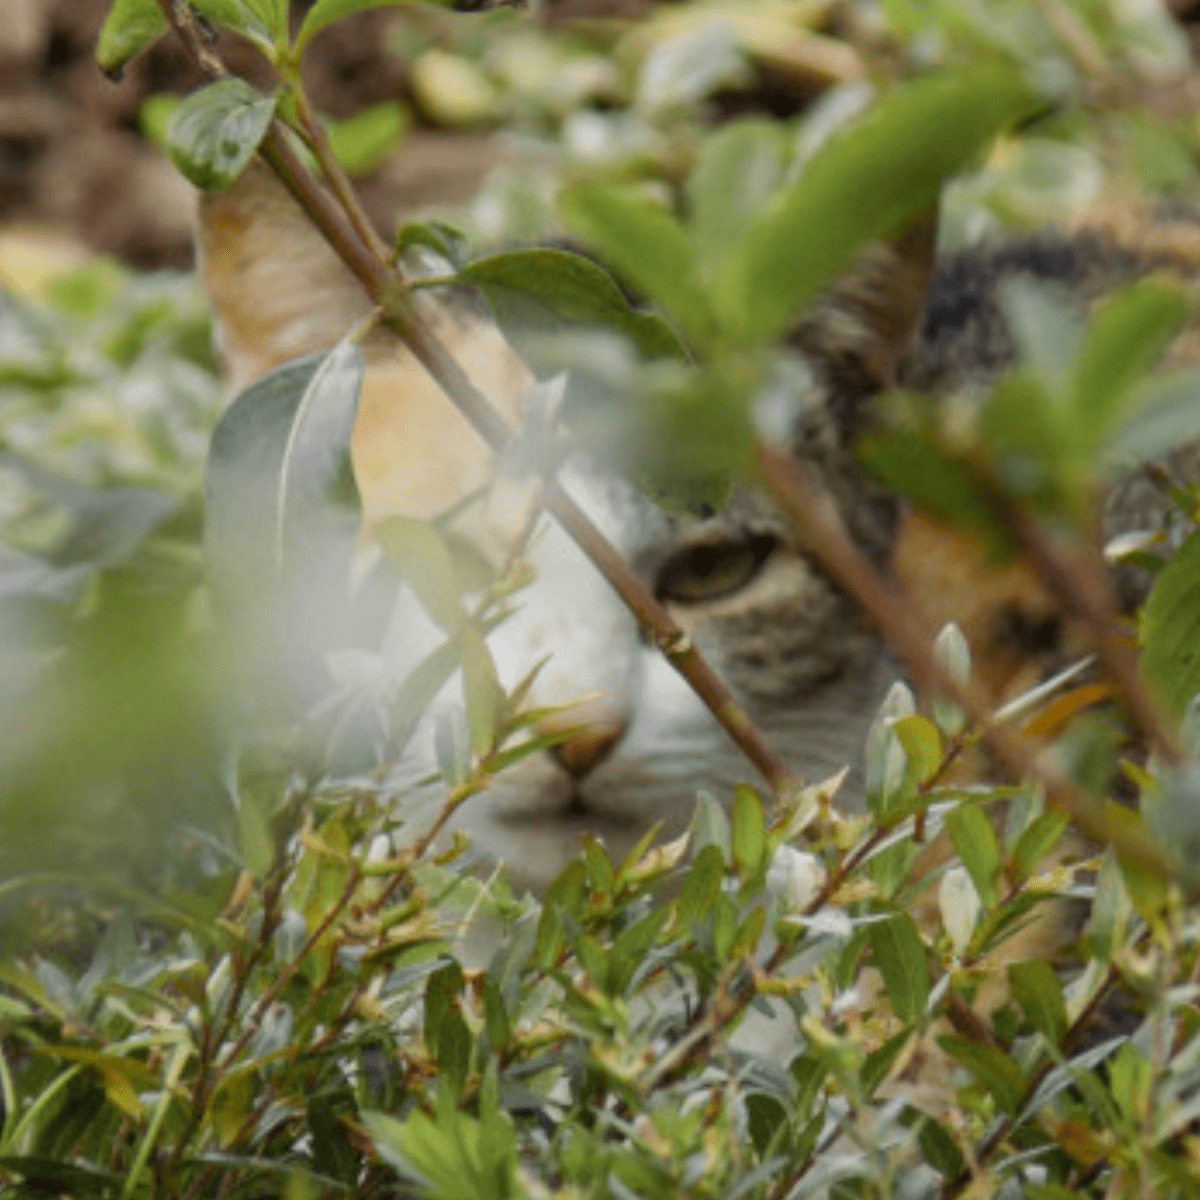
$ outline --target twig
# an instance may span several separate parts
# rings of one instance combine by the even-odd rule
[[[1167,765],[1179,768],[1185,759],[1178,737],[1148,689],[1133,655],[1116,632],[1118,615],[1103,562],[1087,548],[1070,557],[1059,548],[1035,520],[996,488],[991,497],[1000,516],[1029,556],[1041,579],[1053,590],[1069,613],[1079,615],[1087,626],[1101,663],[1117,686],[1118,697],[1139,729]]]
[[[848,537],[831,501],[812,484],[797,462],[780,451],[760,443],[759,458],[768,485],[780,508],[810,552],[833,578],[862,605],[886,640],[902,658],[917,684],[944,693],[962,709],[996,757],[1013,773],[1041,787],[1050,802],[1068,812],[1081,830],[1096,841],[1113,846],[1122,857],[1166,878],[1178,877],[1178,865],[1141,830],[1110,822],[1099,803],[1070,780],[1040,762],[1028,746],[1006,726],[993,721],[989,700],[977,685],[954,678],[934,657],[932,635]]]
[[[474,384],[415,308],[402,276],[358,234],[336,203],[305,168],[288,143],[285,125],[276,117],[261,142],[259,153],[383,313],[383,318],[492,449],[501,454],[514,436],[506,421]],[[587,555],[736,744],[759,771],[778,798],[801,784],[796,774],[757,729],[735,697],[649,589],[553,477],[545,487],[545,507]],[[156,0],[197,63],[210,75],[224,73],[221,64],[204,48],[196,30],[176,17],[170,0]]]

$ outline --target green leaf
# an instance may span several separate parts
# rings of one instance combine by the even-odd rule
[[[342,120],[327,122],[327,136],[334,155],[349,174],[354,176],[366,174],[379,165],[399,142],[409,123],[409,112],[402,104],[393,100],[374,105]]]
[[[693,822],[695,852],[698,859],[701,852],[712,844],[720,852],[722,864],[729,864],[732,856],[732,835],[728,816],[722,804],[709,792],[701,791],[698,796]]]
[[[472,1040],[460,1008],[460,999],[464,984],[462,968],[455,960],[428,976],[425,991],[424,1020],[424,1035],[427,1046],[457,1092],[466,1076],[471,1051]]]
[[[1187,368],[1162,376],[1155,376],[1138,389],[1134,412],[1101,452],[1103,469],[1109,478],[1130,472],[1135,468],[1162,458],[1170,451],[1200,440],[1200,369]]]
[[[387,7],[397,7],[411,3],[413,0],[318,0],[309,10],[299,30],[295,43],[295,51],[298,56],[302,52],[315,34],[330,24],[344,17],[363,10]],[[451,0],[426,0],[428,2],[445,6],[449,4]]]
[[[273,865],[275,849],[267,817],[254,790],[238,794],[237,811],[239,834],[239,842],[245,866],[255,878],[261,881],[268,873]]]
[[[737,270],[725,286],[720,308],[740,329],[767,342],[779,335],[810,299],[846,267],[855,251],[866,243],[896,231],[907,218],[935,203],[943,180],[963,169],[994,136],[1036,108],[1039,103],[1016,68],[998,61],[935,73],[899,87],[847,131],[833,138],[810,162],[797,182],[777,196],[745,234]]]
[[[938,1038],[939,1045],[950,1055],[967,1068],[995,1099],[1001,1110],[1013,1115],[1017,1111],[1026,1089],[1026,1083],[1020,1068],[1014,1060],[997,1047],[972,1041],[956,1036]]]
[[[238,0],[244,9],[261,21],[271,41],[280,46],[286,45],[288,40],[289,0]]]
[[[1051,809],[1035,819],[1022,834],[1013,851],[1013,863],[1018,880],[1025,880],[1031,875],[1041,861],[1057,842],[1069,824],[1069,816],[1062,809]]]
[[[915,921],[906,913],[897,913],[885,920],[872,922],[867,928],[875,962],[881,973],[896,1016],[905,1024],[914,1021],[923,1013],[930,989],[930,978],[925,946]]]
[[[757,1092],[746,1095],[744,1099],[751,1142],[760,1157],[766,1153],[776,1133],[787,1125],[787,1108],[777,1097],[763,1093]]]
[[[416,519],[397,515],[386,518],[375,527],[375,537],[384,551],[397,565],[428,615],[445,630],[453,631],[461,627],[465,619],[462,601],[462,585],[449,548],[444,537],[433,525]]]
[[[172,112],[167,128],[167,146],[173,162],[192,183],[203,190],[221,189],[237,178],[256,151],[274,116],[277,97],[264,95],[239,78],[227,78],[205,86],[182,100]]]
[[[485,640],[477,626],[469,624],[462,630],[461,657],[463,690],[472,750],[479,758],[490,752],[495,744],[504,706],[505,696],[498,679],[494,662]]]
[[[459,229],[443,221],[432,220],[421,222],[409,222],[401,226],[394,239],[394,247],[397,258],[411,246],[425,246],[446,260],[457,270],[465,264],[467,246],[466,238]]]
[[[608,964],[607,990],[610,995],[619,997],[625,994],[635,974],[642,966],[648,953],[670,916],[670,909],[664,905],[651,910],[648,914],[623,931],[613,942]]]
[[[1075,463],[1071,457],[1073,432],[1068,428],[1062,412],[1039,378],[1029,371],[1016,370],[1002,378],[987,399],[979,419],[979,434],[987,449],[996,454],[1009,469],[1008,480],[1016,488],[1025,493],[1036,492]]]
[[[948,1181],[957,1179],[964,1169],[964,1159],[953,1136],[945,1126],[930,1115],[923,1113],[919,1117],[918,1143],[928,1163]]]
[[[679,369],[647,377],[644,388],[628,393],[610,391],[602,397],[585,393],[581,402],[569,388],[565,416],[572,431],[598,458],[612,464],[670,510],[694,511],[705,506],[718,508],[725,502],[735,477],[745,471],[752,460],[754,431],[747,397],[754,391],[745,379],[717,370]]]
[[[711,315],[693,276],[691,240],[686,230],[665,207],[647,198],[617,186],[597,184],[573,189],[561,201],[561,211],[568,228],[594,249],[697,339],[712,325]]]
[[[867,1056],[859,1073],[861,1084],[866,1094],[871,1095],[885,1078],[912,1034],[912,1028],[904,1028]]]
[[[1104,303],[1095,316],[1074,373],[1070,410],[1073,425],[1090,451],[1102,443],[1126,415],[1130,393],[1152,367],[1191,311],[1181,290],[1151,276],[1138,281]]]
[[[943,754],[941,734],[937,727],[927,718],[918,713],[896,721],[892,727],[908,759],[908,769],[912,774],[915,783],[922,784],[932,777],[941,765]]]
[[[590,327],[610,330],[628,338],[645,358],[686,357],[684,348],[668,325],[655,315],[634,310],[610,275],[587,257],[561,250],[541,248],[503,253],[475,260],[459,270],[458,279],[481,288],[504,333],[536,373],[543,377],[558,373],[561,364],[545,362],[538,343],[557,333]]]
[[[1031,1024],[1043,1034],[1052,1045],[1058,1046],[1068,1027],[1068,1019],[1064,1003],[1061,983],[1049,962],[1038,959],[1010,964],[1007,969],[1009,983],[1012,993]]]
[[[681,923],[686,926],[704,919],[711,911],[720,893],[721,884],[726,872],[726,863],[719,845],[710,843],[700,848],[690,869],[683,879],[676,902]]]
[[[964,802],[945,816],[946,826],[956,851],[970,875],[983,906],[990,908],[999,901],[998,878],[1001,866],[1000,849],[991,823],[977,804]]]
[[[949,451],[924,433],[905,429],[866,436],[857,446],[858,456],[876,477],[890,489],[907,497],[928,514],[950,525],[980,533],[992,547],[1007,547],[1008,540],[992,504],[967,467]]]
[[[266,20],[258,10],[263,4],[272,5],[277,0],[191,0],[192,6],[211,22],[228,27],[251,40],[269,57],[273,55],[277,39],[273,27],[275,23],[269,16]]]
[[[161,8],[156,0],[115,0],[99,33],[96,51],[96,63],[102,71],[110,75],[118,75],[126,64],[155,41],[166,31],[168,24]]]
[[[342,342],[327,354],[314,355],[279,368],[240,394],[226,410],[213,433],[207,469],[206,555],[219,584],[281,576],[293,566],[309,568],[313,554],[324,561],[330,552],[347,566],[360,520],[349,449],[363,371],[362,359],[354,345]]]
[[[1200,531],[1189,537],[1158,575],[1142,613],[1141,630],[1142,666],[1170,711],[1177,716],[1182,715],[1200,689]]]
[[[693,241],[700,271],[709,281],[718,278],[739,235],[759,212],[780,183],[784,165],[781,130],[777,123],[759,117],[730,123],[707,139],[696,167],[688,181],[686,193],[690,214]]]
[[[766,847],[765,824],[761,800],[753,789],[746,785],[739,785],[735,790],[731,821],[733,861],[742,880],[752,878],[762,867]]]
[[[461,655],[458,640],[452,638],[439,646],[424,657],[404,679],[391,705],[390,718],[391,733],[389,741],[392,752],[398,755],[408,743],[421,718],[432,703],[437,694],[461,663]]]

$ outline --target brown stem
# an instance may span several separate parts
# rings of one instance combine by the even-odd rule
[[[1119,634],[1117,624],[1118,614],[1105,569],[1097,554],[1085,547],[1072,556],[1056,545],[1039,523],[997,489],[992,498],[1009,529],[1028,554],[1040,577],[1058,597],[1069,614],[1076,614],[1085,622],[1101,662],[1118,689],[1119,697],[1131,718],[1165,763],[1176,768],[1184,763],[1184,754],[1175,731],[1148,690],[1135,658]]]
[[[1069,813],[1079,828],[1094,840],[1114,847],[1122,857],[1168,879],[1178,876],[1178,865],[1141,830],[1109,821],[1101,804],[1070,780],[1041,763],[1031,748],[1006,726],[993,720],[989,700],[977,685],[955,679],[934,656],[932,634],[897,593],[895,585],[885,580],[850,539],[828,497],[815,487],[796,461],[777,449],[759,443],[759,458],[767,483],[779,507],[815,559],[863,607],[892,648],[901,656],[918,685],[942,692],[955,702],[980,731],[982,740],[1010,771],[1042,788],[1049,801]]]
[[[261,155],[384,314],[386,322],[495,452],[502,452],[513,435],[505,420],[473,383],[416,310],[402,279],[372,243],[363,239],[327,192],[310,175],[288,144],[285,126],[276,118],[258,148]],[[545,490],[546,508],[586,553],[735,742],[779,796],[800,782],[781,756],[755,728],[742,707],[652,593],[556,481],[550,479]],[[223,68],[204,47],[195,29],[177,16],[170,0],[157,1],[199,65],[209,74],[223,73]]]
[[[349,178],[335,155],[324,128],[315,117],[304,92],[298,86],[295,90],[298,117],[304,136],[318,163],[327,182],[360,239],[379,258],[387,257],[387,249],[360,203]]]
[[[224,1067],[234,1062],[255,1032],[267,1011],[275,1002],[322,936],[334,923],[353,899],[361,880],[361,871],[356,863],[351,865],[349,877],[342,893],[310,934],[300,949],[282,970],[272,986],[259,1000],[247,1020],[246,1029],[234,1045],[223,1057],[219,1066]]]

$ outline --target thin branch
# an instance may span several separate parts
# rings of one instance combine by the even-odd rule
[[[1050,802],[1068,812],[1079,828],[1094,840],[1113,846],[1122,857],[1166,878],[1177,878],[1178,866],[1144,831],[1108,820],[1101,803],[1038,759],[1033,749],[1006,726],[994,721],[988,697],[972,681],[959,682],[939,663],[933,652],[933,637],[890,581],[886,581],[849,538],[829,498],[812,484],[798,463],[781,451],[760,443],[759,458],[766,481],[778,505],[809,551],[828,572],[864,608],[886,640],[903,659],[917,685],[944,693],[962,709],[993,753],[1010,771],[1042,788]]]
[[[1058,597],[1069,615],[1078,615],[1086,624],[1100,661],[1119,691],[1118,696],[1132,720],[1166,764],[1179,768],[1185,758],[1178,736],[1149,691],[1135,659],[1117,630],[1118,614],[1106,570],[1098,555],[1085,544],[1071,556],[1053,542],[1039,523],[996,488],[992,498],[1004,522],[1029,556],[1040,577]]]
[[[285,125],[276,117],[259,146],[260,154],[383,313],[383,318],[489,446],[501,454],[514,436],[505,419],[473,383],[417,310],[402,277],[373,246],[365,243],[336,202],[305,168],[289,144]],[[801,780],[757,729],[738,701],[649,589],[553,477],[545,487],[546,508],[597,567],[667,657],[779,797],[801,784]],[[196,30],[177,18],[170,0],[157,0],[197,63],[210,75],[224,70],[203,45]]]

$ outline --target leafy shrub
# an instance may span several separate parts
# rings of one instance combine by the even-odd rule
[[[781,366],[777,335],[862,247],[929,205],[948,176],[947,237],[1039,216],[1139,164],[1157,187],[1186,183],[1195,133],[1149,114],[1151,91],[1183,61],[1178,30],[1154,5],[839,5],[851,37],[822,40],[768,6],[668,6],[632,29],[607,68],[594,46],[534,37],[510,12],[458,26],[459,45],[410,48],[461,117],[453,79],[491,88],[511,118],[563,148],[557,220],[614,266],[655,308],[644,312],[589,260],[545,250],[466,257],[445,225],[409,226],[403,238],[438,248],[454,281],[474,283],[537,372],[553,376],[582,326],[624,340],[625,354],[583,360],[603,394],[633,399],[604,430],[644,448],[638,478],[677,505],[710,500],[755,464],[823,561],[873,612],[931,699],[894,687],[867,739],[867,813],[839,812],[836,779],[803,788],[780,772],[771,809],[751,787],[700,800],[689,836],[662,846],[648,837],[619,862],[594,838],[541,899],[514,896],[501,869],[482,876],[440,826],[496,773],[542,747],[520,689],[500,690],[484,639],[520,574],[468,596],[434,527],[398,520],[383,537],[448,638],[387,700],[388,735],[369,770],[338,769],[353,696],[257,709],[225,677],[200,552],[201,475],[208,450],[208,559],[217,587],[262,593],[261,529],[278,532],[266,582],[345,553],[355,531],[344,456],[360,370],[352,340],[255,385],[222,415],[188,285],[97,270],[61,284],[50,306],[5,299],[3,602],[6,717],[20,736],[1,761],[7,938],[0,1003],[0,1168],[13,1195],[130,1196],[757,1196],[1194,1195],[1197,1059],[1194,748],[1194,538],[1139,561],[1160,573],[1142,624],[1146,662],[1176,714],[1164,717],[1127,654],[1088,540],[1108,461],[1159,453],[1195,435],[1192,374],[1153,375],[1156,353],[1187,313],[1180,293],[1152,280],[1120,293],[1082,330],[1047,295],[1017,288],[1007,298],[1018,361],[958,424],[905,399],[865,453],[886,481],[941,517],[973,525],[1001,552],[1028,557],[1081,611],[1112,682],[1080,685],[1074,668],[993,714],[970,686],[970,654],[954,629],[922,641],[773,459],[745,397],[766,393]],[[259,148],[304,188],[272,121],[283,112],[326,172],[337,172],[298,87],[297,67],[310,33],[368,3],[317,0],[291,37],[283,3],[195,0],[194,11],[251,39],[278,69],[277,95],[223,78],[177,107],[168,134],[176,160],[202,185],[227,182]],[[468,736],[442,756],[443,807],[416,837],[385,781],[427,699],[461,668]],[[745,119],[710,129],[703,99],[748,88],[783,31],[795,65],[841,82],[799,123]],[[213,53],[191,9],[117,0],[100,46],[110,69],[176,23],[200,58]],[[1035,937],[1066,900],[1086,906],[1074,974],[1058,973]],[[984,740],[1008,773],[957,783],[950,768]],[[938,64],[916,79],[880,86],[864,117],[863,63],[880,73]],[[537,78],[504,75],[520,38],[556,65]],[[385,264],[374,261],[383,320],[410,320]],[[602,163],[585,166],[571,149],[582,118],[599,122]],[[698,668],[649,608],[639,611],[686,671]],[[686,220],[656,199],[683,177]],[[1178,490],[1178,525],[1189,529],[1197,498]],[[1108,802],[1119,789],[1141,793],[1142,812]],[[1119,992],[1126,1028],[1100,1028]],[[1115,693],[1129,716],[1087,713]],[[1098,842],[1083,849],[1067,831],[1073,817]],[[1053,741],[1054,767],[1031,750],[1033,736]],[[585,114],[578,101],[600,92],[609,107]],[[491,923],[482,962],[470,934]],[[530,206],[498,223],[517,234]]]

